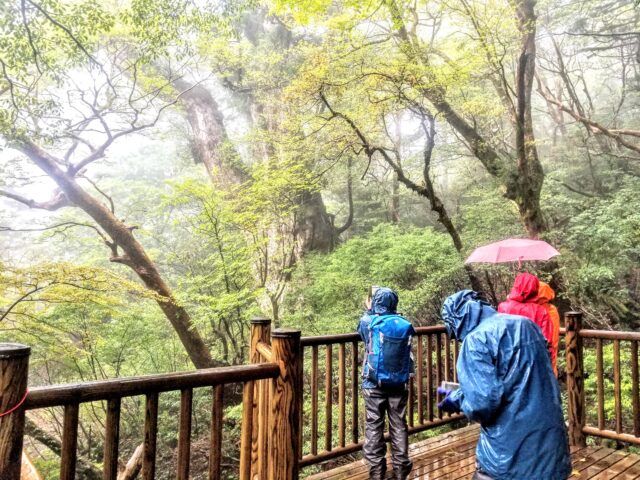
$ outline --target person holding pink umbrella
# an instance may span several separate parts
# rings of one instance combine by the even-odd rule
[[[549,355],[551,361],[555,356],[555,350],[553,346],[553,324],[548,312],[544,307],[538,303],[538,292],[540,283],[537,277],[524,271],[516,276],[513,287],[506,300],[498,305],[498,312],[526,317],[539,326],[548,344]]]
[[[554,329],[552,320],[546,308],[538,303],[539,280],[534,275],[527,273],[520,273],[516,278],[512,289],[507,299],[498,306],[498,312],[523,316],[530,319],[539,326],[549,345],[549,352],[552,363],[557,351],[554,347]],[[496,242],[476,248],[466,260],[465,264],[476,263],[501,263],[518,262],[518,271],[522,266],[522,261],[545,261],[560,254],[554,247],[541,240],[521,238],[513,238]]]

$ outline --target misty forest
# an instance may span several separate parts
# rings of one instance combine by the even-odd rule
[[[629,0],[6,0],[0,3],[0,327],[2,341],[30,345],[29,385],[47,385],[246,364],[251,318],[267,317],[274,327],[300,328],[303,336],[353,332],[370,285],[388,285],[400,294],[399,310],[417,326],[438,325],[443,298],[458,290],[472,287],[497,304],[509,293],[517,264],[464,264],[465,258],[478,246],[508,238],[542,238],[561,253],[548,262],[524,262],[521,267],[553,285],[559,311],[578,310],[589,329],[635,331],[640,325],[640,6]],[[54,408],[27,412],[24,446],[44,479],[58,479],[63,411]],[[106,403],[81,405],[78,435],[77,478],[101,478]],[[180,392],[160,396],[157,478],[174,478]],[[206,478],[211,392],[194,392],[190,478]],[[225,392],[223,478],[236,478],[242,415],[242,389]],[[145,397],[123,398],[120,416],[121,469],[139,445]]]

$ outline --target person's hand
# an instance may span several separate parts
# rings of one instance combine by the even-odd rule
[[[371,309],[371,305],[372,301],[371,297],[366,297],[365,302],[364,300],[364,305],[367,311]]]
[[[438,408],[444,412],[451,413],[456,413],[460,412],[459,406],[458,406],[457,402],[452,399],[451,395],[454,391],[441,387],[437,387],[437,393],[446,397],[438,404]]]
[[[438,404],[438,409],[442,410],[443,412],[452,413],[459,413],[459,409],[457,404],[453,401],[451,399],[448,395],[447,397],[445,397],[443,401]]]
[[[437,387],[437,393],[446,397],[448,395],[453,392],[452,391],[452,390],[451,390],[441,386]]]

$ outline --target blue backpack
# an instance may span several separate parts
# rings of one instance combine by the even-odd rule
[[[412,337],[415,333],[412,324],[400,315],[392,314],[373,316],[369,329],[369,339],[367,349],[366,361],[368,365],[367,376],[380,387],[399,387],[404,385],[409,381],[411,370],[411,357]]]

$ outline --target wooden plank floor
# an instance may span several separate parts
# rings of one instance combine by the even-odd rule
[[[432,480],[470,480],[475,470],[475,448],[479,432],[478,425],[472,425],[410,445],[410,454],[415,466],[409,479]],[[640,480],[640,456],[631,454],[622,450],[616,450],[595,446],[572,450],[573,473],[570,480],[635,480]],[[368,476],[367,469],[362,460],[327,471],[309,476],[306,480],[366,480]],[[389,465],[387,478],[392,478]]]

